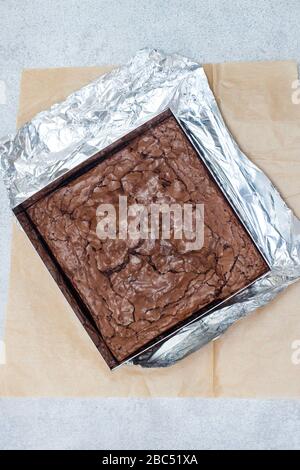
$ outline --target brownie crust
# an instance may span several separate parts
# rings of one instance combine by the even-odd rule
[[[108,347],[117,360],[121,362],[153,340],[202,309],[224,300],[246,287],[269,270],[267,265],[242,224],[173,116],[169,117],[138,137],[90,170],[32,205],[28,210],[29,216],[59,264],[88,308]],[[97,209],[101,203],[109,203],[118,206],[119,196],[127,196],[129,204],[176,203],[181,204],[204,204],[204,246],[198,250],[188,250],[186,240],[116,239],[100,240],[96,233],[97,223]]]

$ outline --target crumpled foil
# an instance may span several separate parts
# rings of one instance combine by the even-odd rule
[[[271,268],[268,274],[205,317],[183,328],[173,336],[137,357],[131,362],[147,367],[158,367],[171,365],[220,335],[233,323],[255,309],[264,305],[274,298],[280,291],[300,277],[300,222],[286,205],[269,179],[241,152],[225,125],[207,81],[203,68],[199,64],[179,55],[169,55],[153,50],[142,50],[127,64],[105,75],[71,95],[64,101],[39,114],[21,128],[15,136],[6,137],[0,141],[0,172],[6,185],[12,208],[17,205],[90,156],[169,107],[177,117],[211,169],[234,206]]]

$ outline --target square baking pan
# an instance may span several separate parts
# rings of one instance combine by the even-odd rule
[[[16,207],[13,211],[36,250],[87,332],[91,338],[110,369],[114,369],[169,338],[185,326],[208,314],[213,310],[250,286],[254,282],[267,274],[271,270],[260,249],[256,245],[251,235],[212,172],[199,152],[195,147],[192,140],[183,127],[173,114],[169,108],[131,132],[127,134],[66,173]],[[177,321],[164,329],[141,346],[130,352],[127,356],[120,359],[108,344],[101,331],[81,289],[75,286],[72,276],[63,269],[62,264],[55,251],[49,245],[48,233],[42,233],[41,226],[34,220],[32,215],[36,207],[43,206],[43,202],[51,200],[52,196],[82,181],[88,175],[99,170],[99,176],[104,162],[108,162],[119,153],[128,149],[133,142],[139,143],[139,139],[145,138],[152,129],[157,129],[161,126],[166,125],[169,121],[173,122],[172,126],[178,127],[177,131],[181,133],[189,149],[196,154],[199,160],[206,170],[211,184],[217,187],[227,205],[234,214],[235,218],[249,243],[257,255],[257,259],[261,264],[261,270],[257,276],[253,275],[250,281],[225,298],[212,300],[204,307],[191,312],[183,319]],[[145,154],[143,158],[148,158]],[[43,217],[47,217],[46,213]]]

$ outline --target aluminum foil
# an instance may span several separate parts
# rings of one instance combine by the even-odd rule
[[[0,141],[0,172],[4,180],[13,208],[66,172],[98,151],[169,107],[180,121],[213,172],[271,267],[270,273],[205,317],[185,327],[163,343],[136,358],[131,362],[147,367],[169,366],[222,334],[229,326],[253,310],[266,304],[288,285],[300,278],[300,222],[286,205],[269,179],[241,152],[225,125],[207,81],[203,68],[199,64],[179,55],[169,55],[153,50],[142,50],[127,64],[107,74],[71,95],[64,101],[39,114],[21,128],[15,136],[8,136]]]

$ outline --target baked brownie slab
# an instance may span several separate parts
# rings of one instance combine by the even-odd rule
[[[53,255],[89,310],[105,342],[116,359],[121,362],[156,338],[190,317],[196,312],[228,298],[250,284],[269,270],[267,265],[247,232],[174,117],[169,116],[129,142],[124,148],[118,150],[91,169],[34,203],[27,211],[36,228],[45,241]],[[106,203],[118,206],[119,196],[126,196],[129,204],[139,203],[148,206],[154,203],[200,204],[204,204],[204,246],[196,251],[187,249],[186,240],[140,239],[111,239],[101,240],[96,233],[98,220],[97,211],[99,205]]]

